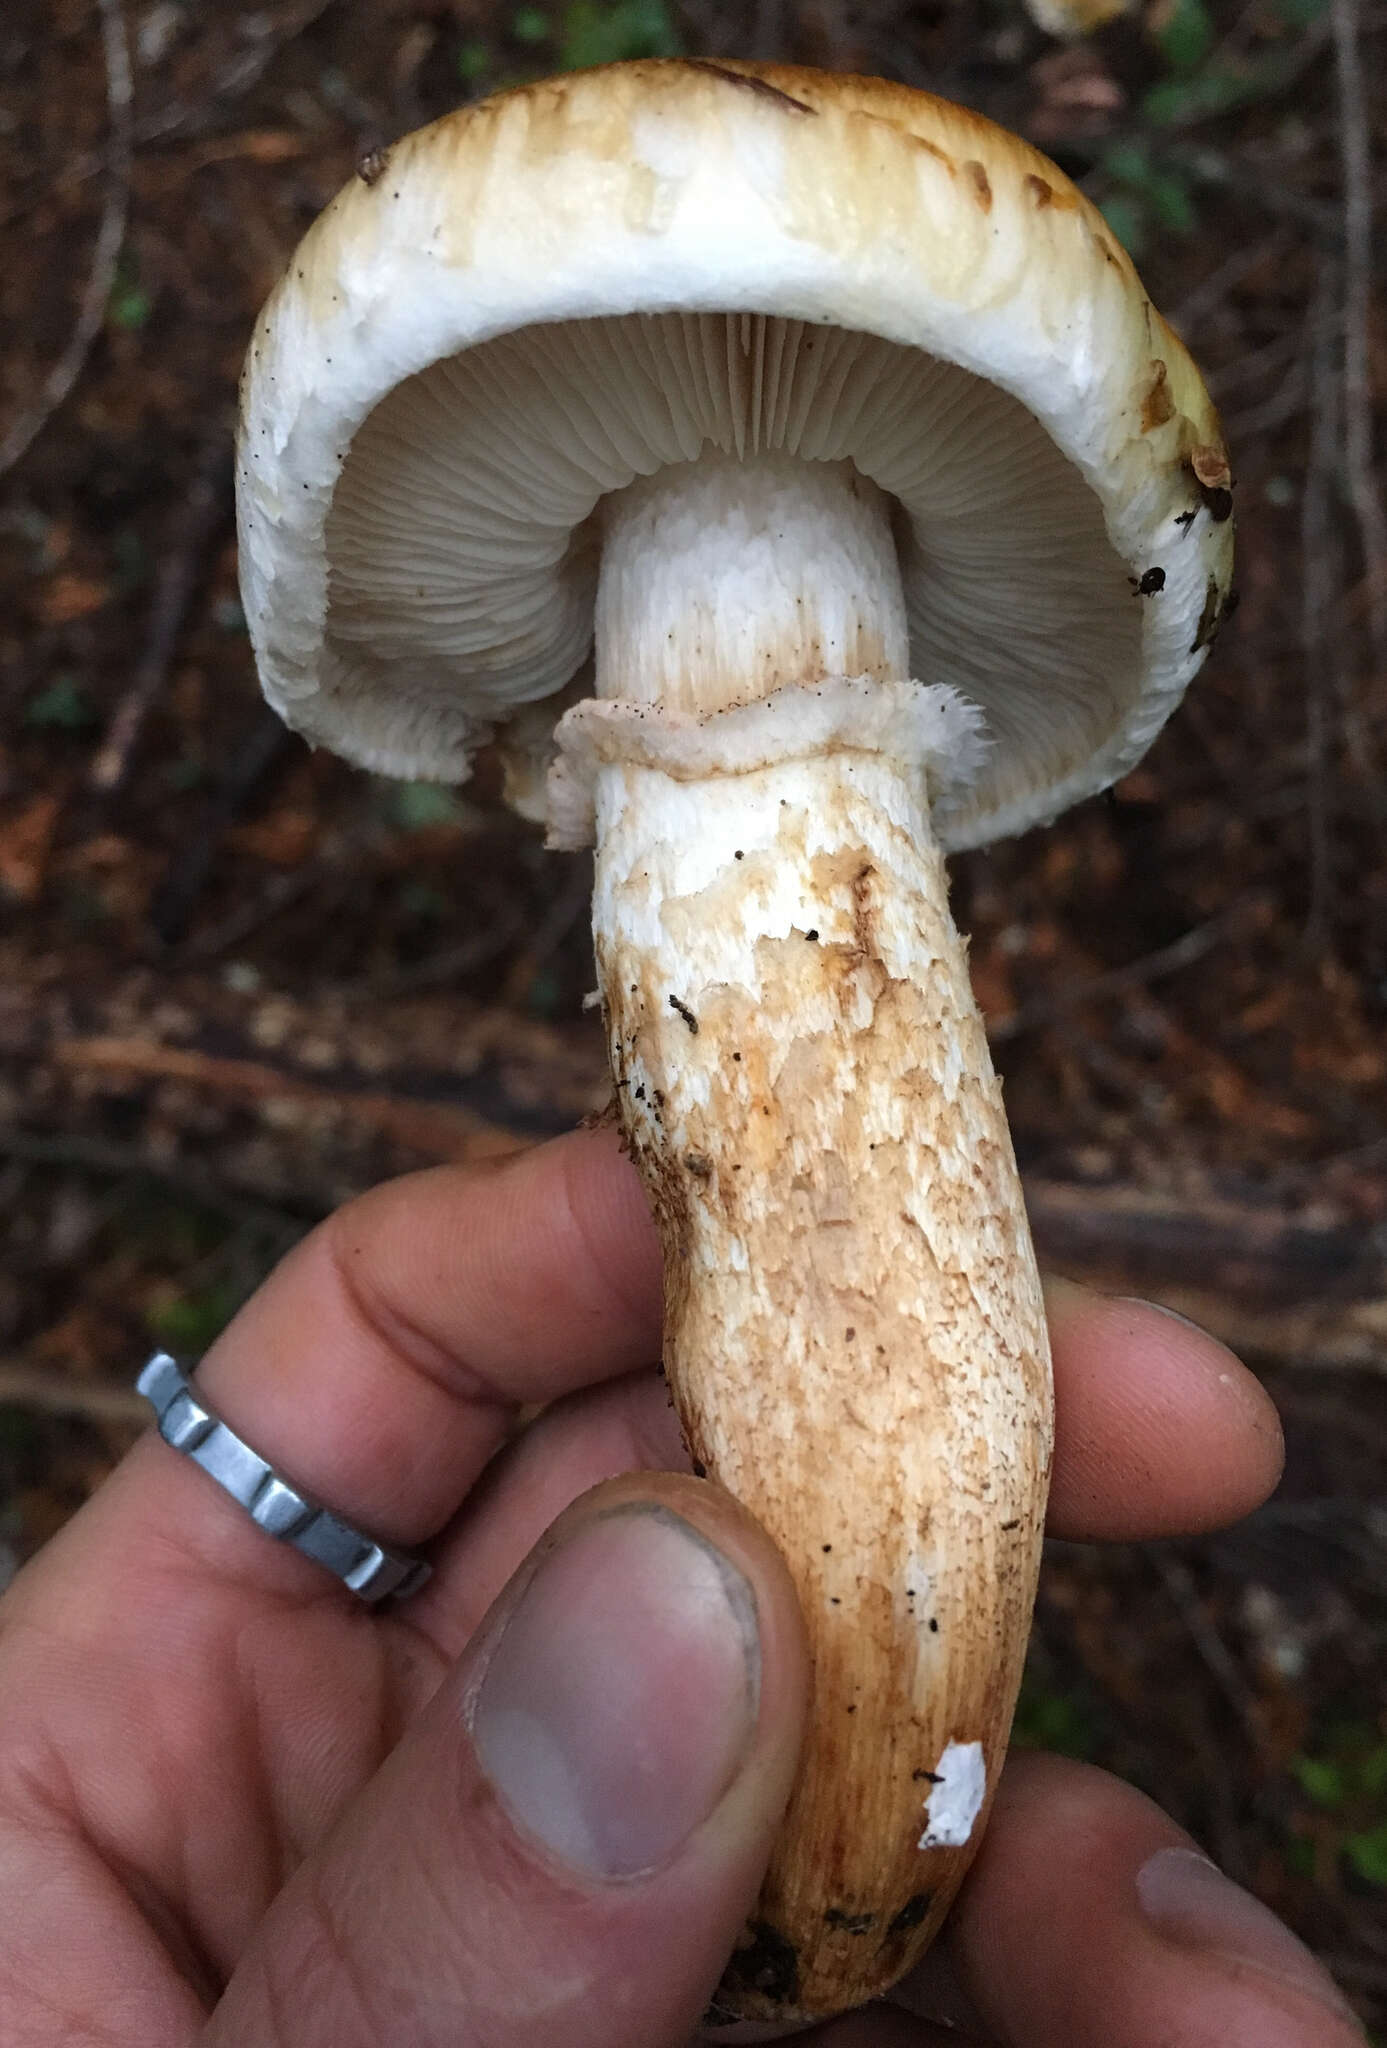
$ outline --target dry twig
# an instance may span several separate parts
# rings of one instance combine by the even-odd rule
[[[34,1166],[56,1167],[125,1183],[147,1182],[158,1186],[244,1230],[287,1247],[309,1228],[309,1220],[232,1189],[187,1161],[160,1159],[137,1148],[73,1134],[45,1133],[0,1125],[0,1156]]]
[[[269,877],[256,893],[210,927],[182,939],[176,929],[165,934],[171,943],[177,943],[183,960],[203,962],[221,959],[318,889],[326,891],[321,911],[332,911],[369,851],[378,829],[369,817],[363,825],[326,834],[318,852],[295,869]]]
[[[562,945],[586,911],[591,896],[592,874],[590,860],[580,857],[571,861],[568,875],[562,878],[529,941],[517,954],[506,976],[502,999],[508,1004],[522,1005],[535,978]]]
[[[211,81],[209,90],[192,106],[177,100],[141,119],[132,131],[135,146],[203,134],[212,129],[217,116],[252,91],[282,52],[326,13],[335,0],[301,0],[276,19],[269,21],[264,34],[256,38],[253,46],[229,60]],[[68,175],[75,181],[90,174],[92,166],[79,162]]]
[[[88,275],[72,335],[32,406],[20,415],[0,444],[0,477],[16,465],[76,385],[105,316],[128,223],[132,150],[131,112],[133,95],[128,37],[120,0],[98,0],[105,60],[109,137],[105,159],[107,188]]]
[[[132,152],[154,144],[215,135],[218,120],[254,90],[282,52],[324,15],[336,0],[302,0],[277,19],[265,23],[265,32],[255,38],[252,47],[237,54],[220,69],[192,104],[179,98],[132,121],[127,118],[128,141]],[[111,161],[111,152],[88,152],[71,160],[48,188],[59,193],[70,192],[101,173]],[[27,196],[0,212],[0,227],[6,227],[32,210],[33,199]],[[243,139],[227,137],[239,154]]]
[[[306,1118],[315,1114],[347,1120],[431,1157],[474,1161],[501,1157],[521,1148],[525,1140],[457,1103],[389,1094],[381,1089],[318,1081],[259,1060],[212,1055],[190,1046],[163,1045],[142,1037],[71,1038],[54,1050],[60,1066],[90,1075],[119,1074],[137,1078],[183,1082],[203,1092],[253,1104],[275,1102],[297,1106]]]
[[[169,536],[156,579],[147,641],[131,683],[119,701],[92,766],[90,780],[94,789],[108,795],[119,789],[127,777],[141,731],[164,686],[202,566],[229,510],[229,427],[219,422],[205,442],[180,509],[175,533]]]
[[[1286,244],[1285,231],[1279,228],[1271,234],[1235,249],[1199,281],[1174,308],[1169,322],[1187,343],[1235,288],[1283,251]]]
[[[1221,942],[1256,899],[1244,896],[1181,935],[1178,939],[1137,959],[1082,982],[1071,985],[988,1024],[988,1036],[992,1043],[1006,1042],[1044,1026],[1088,1003],[1121,994],[1181,971],[1205,955]]]
[[[107,1381],[83,1379],[61,1371],[32,1365],[20,1359],[0,1359],[0,1406],[12,1405],[54,1415],[76,1415],[95,1422],[139,1425],[149,1420],[149,1406],[133,1387]]]
[[[1304,409],[1309,395],[1310,370],[1307,353],[1303,348],[1291,361],[1285,373],[1268,397],[1239,411],[1224,413],[1224,427],[1230,446],[1245,445],[1268,436],[1283,427]]]
[[[224,837],[262,779],[292,743],[291,735],[277,715],[261,704],[243,740],[231,758],[219,789],[207,800],[199,831],[181,846],[151,907],[150,921],[161,942],[169,946],[180,941],[208,879]]]
[[[1359,0],[1332,0],[1331,13],[1339,104],[1338,134],[1342,168],[1345,241],[1343,368],[1344,446],[1348,491],[1359,531],[1367,582],[1368,614],[1372,652],[1379,674],[1387,669],[1387,516],[1373,461],[1373,398],[1370,359],[1372,304],[1373,203],[1371,140],[1360,43]]]
[[[464,939],[430,953],[423,959],[372,978],[369,991],[374,998],[392,997],[446,987],[507,951],[520,934],[520,909],[514,901],[504,901],[495,907],[484,925]]]
[[[1335,476],[1339,449],[1340,389],[1335,370],[1333,344],[1339,263],[1327,253],[1320,258],[1315,296],[1311,310],[1311,389],[1313,396],[1310,443],[1301,511],[1301,648],[1304,665],[1310,886],[1304,939],[1312,949],[1325,943],[1331,926],[1333,886],[1333,834],[1330,759],[1339,666],[1337,601],[1342,585],[1341,547],[1334,517]]]
[[[1153,1547],[1149,1554],[1157,1574],[1204,1665],[1249,1738],[1255,1753],[1260,1751],[1265,1737],[1255,1698],[1243,1674],[1200,1600],[1192,1575],[1182,1560],[1162,1548]]]

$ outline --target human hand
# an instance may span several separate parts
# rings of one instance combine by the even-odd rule
[[[432,1582],[393,1613],[368,1613],[316,1566],[269,1540],[204,1475],[150,1434],[0,1601],[0,2038],[11,2048],[99,2042],[113,2048],[235,2043],[241,2048],[677,2048],[688,2039],[752,1902],[795,1766],[807,1679],[800,1621],[785,1569],[761,1532],[718,1490],[691,1478],[652,1357],[659,1347],[659,1255],[636,1178],[609,1136],[591,1132],[484,1171],[442,1169],[378,1189],[332,1217],[290,1255],[205,1358],[198,1386],[238,1432],[307,1490],[393,1544],[438,1538]],[[941,1967],[955,1972],[978,2036],[1024,2048],[1340,2048],[1361,2037],[1318,1965],[1276,1920],[1194,1857],[1184,1834],[1141,1795],[1096,1771],[1056,1759],[1017,1757],[1006,1771],[987,1838],[934,1959],[901,1997],[931,2011]],[[1050,1296],[1059,1419],[1050,1526],[1067,1537],[1127,1538],[1209,1527],[1247,1511],[1276,1481],[1281,1440],[1271,1403],[1222,1346],[1158,1311],[1058,1286]],[[960,2036],[883,2005],[814,2036],[835,2048],[920,2048]],[[517,1404],[553,1404],[508,1444]]]

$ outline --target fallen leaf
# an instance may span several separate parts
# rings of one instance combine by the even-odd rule
[[[108,603],[111,593],[110,584],[105,580],[82,576],[76,572],[64,571],[53,576],[47,583],[40,601],[40,614],[44,624],[61,625],[88,616],[101,609]]]
[[[180,168],[196,170],[216,162],[247,160],[264,165],[273,165],[293,160],[308,154],[312,145],[309,138],[294,130],[267,129],[243,131],[214,139],[189,152]]]
[[[261,819],[242,825],[228,835],[228,843],[235,849],[276,867],[294,868],[300,865],[312,851],[317,837],[318,821],[312,813],[297,808],[282,808]]]
[[[59,799],[50,793],[34,797],[16,813],[0,823],[0,888],[22,903],[30,903],[37,899],[43,884],[60,810]]]
[[[30,1347],[33,1356],[45,1364],[83,1375],[91,1375],[118,1367],[121,1362],[121,1333],[113,1328],[111,1316],[84,1302],[75,1306],[58,1321],[39,1334]]]
[[[1238,1017],[1239,1029],[1250,1035],[1254,1035],[1284,1021],[1291,1006],[1293,991],[1289,986],[1283,984],[1272,989],[1244,1009]]]
[[[109,831],[84,840],[69,850],[56,865],[59,873],[89,875],[117,868],[137,858],[139,851],[130,839]]]
[[[1163,794],[1160,780],[1148,769],[1143,767],[1131,771],[1113,786],[1113,794],[1119,801],[1146,804],[1158,802]]]

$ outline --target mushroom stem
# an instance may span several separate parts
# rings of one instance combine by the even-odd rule
[[[909,673],[908,627],[888,497],[848,461],[816,462],[777,454],[739,459],[708,452],[695,463],[668,466],[608,499],[595,618],[597,696],[705,715],[766,696],[777,687],[839,676],[903,677]]]
[[[628,730],[645,720],[663,736],[594,765],[596,950],[622,1123],[657,1213],[666,1256],[666,1372],[696,1466],[740,1498],[774,1536],[794,1573],[813,1649],[813,1706],[801,1773],[756,1915],[719,1992],[719,2009],[763,2021],[817,2017],[870,1999],[910,1967],[936,1928],[976,1846],[1003,1756],[1034,1598],[1051,1442],[1051,1402],[1043,1306],[1008,1132],[928,816],[929,763],[891,736],[854,744],[851,711],[867,684],[813,680],[813,651],[792,645],[794,617],[814,611],[809,638],[860,670],[871,640],[892,661],[903,620],[885,510],[849,478],[809,475],[813,517],[728,516],[740,589],[750,552],[769,617],[742,696],[756,698],[800,660],[809,734],[790,743],[770,716],[756,764],[733,746],[722,772],[703,757],[748,711],[712,711],[744,623],[716,615],[717,564],[706,518],[688,523],[685,559],[642,578],[633,531],[669,539],[670,518],[651,518],[650,490],[612,521],[624,538],[613,578],[604,562],[598,683],[621,688]],[[705,713],[700,722],[651,708],[652,651],[701,616],[705,625],[669,657],[661,685]],[[849,713],[814,753],[814,710],[848,693]],[[846,514],[829,546],[820,514],[836,492]],[[896,682],[881,692],[913,703],[931,694]],[[851,559],[854,581],[835,583],[834,566]],[[877,603],[863,565],[881,570]]]

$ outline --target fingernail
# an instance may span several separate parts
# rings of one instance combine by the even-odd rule
[[[1225,1877],[1206,1857],[1191,1848],[1173,1847],[1156,1852],[1137,1872],[1136,1887],[1144,1915],[1163,1937],[1182,1948],[1195,1949],[1255,1972],[1304,1997],[1314,2000],[1362,2035],[1361,2024],[1326,1971],[1290,1930],[1260,1901]]]
[[[1221,1341],[1211,1338],[1211,1333],[1200,1324],[1167,1304],[1144,1297],[1122,1295],[1114,1297],[1118,1301],[1143,1309],[1154,1311],[1200,1336],[1215,1342]]]
[[[759,1658],[754,1595],[745,1578],[690,1525],[664,1508],[635,1504],[589,1521],[543,1559],[492,1650],[471,1711],[472,1738],[482,1766],[511,1817],[574,1870],[603,1878],[629,1877],[664,1865],[721,1800],[750,1745],[758,1712]]]

